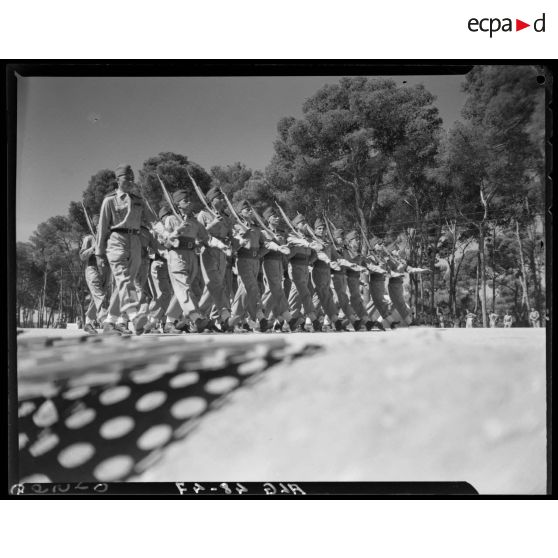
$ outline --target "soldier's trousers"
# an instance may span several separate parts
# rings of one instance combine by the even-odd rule
[[[390,322],[389,315],[390,311],[388,302],[385,299],[385,295],[386,291],[385,286],[385,275],[383,274],[371,272],[370,275],[369,290],[373,308],[372,315],[373,319],[379,319],[380,317],[385,321]],[[377,312],[379,316],[374,315]]]
[[[347,283],[350,295],[350,303],[359,319],[364,320],[368,320],[368,313],[364,305],[360,288],[360,273],[355,274],[348,272],[347,275]]]
[[[139,268],[141,264],[141,244],[139,235],[133,234],[112,232],[107,241],[106,254],[116,285],[120,313],[126,312],[132,320],[138,311],[139,297],[136,288],[136,280]]]
[[[101,312],[103,304],[106,302],[108,294],[108,286],[110,279],[110,274],[109,269],[105,267],[100,270],[95,266],[91,265],[86,266],[85,274],[86,282],[91,295],[91,301],[85,315],[85,317],[92,321],[96,319],[101,322],[107,311]]]
[[[199,304],[200,309],[205,316],[209,313],[214,304],[216,311],[216,315],[211,317],[216,317],[230,311],[230,300],[227,296],[226,285],[227,259],[225,254],[220,250],[216,248],[205,247],[201,257],[201,269],[205,285]]]
[[[331,289],[331,272],[329,266],[324,264],[317,264],[313,266],[312,275],[313,284],[324,312],[333,322],[338,318],[338,309],[333,299],[333,295]]]
[[[308,266],[306,262],[302,263],[295,263],[291,260],[289,267],[289,276],[292,283],[288,299],[289,309],[293,318],[299,318],[301,315],[301,308],[304,308],[304,313],[313,321],[316,317],[316,310],[312,301],[312,296],[308,287],[309,275]]]
[[[271,315],[276,318],[282,316],[289,311],[289,306],[283,288],[283,264],[281,259],[269,258],[271,259],[264,259],[262,264],[264,275],[265,287],[265,291],[262,298],[262,306],[265,317],[269,318]]]
[[[389,279],[388,286],[388,292],[394,306],[403,321],[408,325],[412,321],[410,309],[405,300],[403,285],[403,277],[393,277]]]
[[[153,260],[151,263],[150,273],[151,283],[151,287],[153,291],[153,298],[149,307],[149,312],[152,318],[156,320],[160,320],[166,312],[173,294],[173,290],[169,276],[167,262],[163,260]]]
[[[146,312],[149,304],[149,302],[152,297],[149,287],[148,280],[150,272],[150,268],[151,260],[147,255],[142,257],[136,278],[136,290],[139,296],[139,304],[141,312]]]
[[[258,284],[258,274],[260,263],[258,258],[241,257],[237,259],[238,281],[238,288],[232,306],[232,313],[233,322],[243,317],[246,311],[250,318],[255,321],[262,317],[260,292]]]
[[[342,310],[346,318],[352,320],[356,318],[356,313],[351,305],[348,294],[348,289],[347,276],[345,272],[336,273],[332,272],[332,280],[338,305]]]
[[[198,299],[195,294],[192,285],[199,271],[198,262],[198,258],[193,250],[180,249],[178,250],[169,250],[167,259],[169,275],[174,292],[185,318],[189,318],[195,320],[201,316],[198,305]]]

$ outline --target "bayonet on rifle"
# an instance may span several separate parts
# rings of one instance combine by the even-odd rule
[[[94,240],[96,244],[97,239],[96,238],[96,232],[91,220],[89,216],[83,201],[81,201],[81,203],[85,216],[86,221],[88,225],[88,227],[94,239]]]
[[[218,217],[216,213],[211,208],[203,192],[199,187],[187,169],[188,178],[189,177],[193,185],[195,191],[198,197],[206,209],[214,218]]]
[[[181,221],[183,221],[183,218],[174,204],[171,197],[168,192],[162,180],[158,174],[156,174],[160,184],[163,191],[164,196],[171,210],[177,218]]]

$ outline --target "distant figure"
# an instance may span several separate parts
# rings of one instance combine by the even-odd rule
[[[489,322],[490,328],[495,328],[497,324],[498,320],[498,314],[497,314],[494,312],[493,312],[489,314]]]
[[[77,325],[78,329],[83,329],[83,323],[80,317],[78,317],[77,320]]]
[[[503,322],[504,328],[511,328],[512,326],[513,318],[508,309],[503,319]]]
[[[531,324],[531,326],[536,328],[540,327],[540,315],[538,311],[536,309],[532,308],[530,313],[529,316],[529,320]]]
[[[472,312],[468,312],[466,315],[466,328],[473,328],[474,326],[474,321],[476,317],[476,315]]]

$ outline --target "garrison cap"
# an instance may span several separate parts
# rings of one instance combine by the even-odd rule
[[[129,174],[133,174],[132,168],[131,165],[127,164],[120,164],[116,167],[115,172],[115,174],[117,178],[121,176],[125,176]]]
[[[356,238],[357,239],[358,239],[360,235],[359,235],[358,231],[353,229],[354,230],[349,231],[345,236],[345,239],[347,242]]]
[[[317,218],[314,224],[314,229],[316,229],[320,227],[325,227],[325,223],[323,219],[321,218]]]
[[[182,200],[187,198],[189,199],[190,198],[190,194],[188,191],[184,190],[178,190],[172,193],[172,199],[174,203],[178,203]]]
[[[222,194],[219,188],[215,187],[213,187],[206,193],[206,197],[209,202],[211,202],[215,199],[219,197],[222,197]]]
[[[292,223],[295,226],[304,221],[306,221],[306,219],[304,215],[300,213],[296,213],[298,214],[293,218]]]
[[[264,209],[263,214],[264,219],[269,220],[269,218],[273,215],[277,215],[277,214],[274,208],[270,206],[269,206]]]

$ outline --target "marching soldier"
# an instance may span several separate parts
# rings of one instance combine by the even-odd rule
[[[104,198],[101,208],[95,254],[99,270],[105,268],[108,262],[115,280],[120,312],[126,312],[133,324],[136,334],[142,334],[144,325],[147,321],[147,314],[139,312],[139,298],[136,288],[135,280],[141,263],[141,244],[139,235],[141,224],[147,225],[146,210],[143,199],[132,193],[134,175],[130,165],[122,164],[117,167],[115,172],[118,184],[117,190]],[[114,334],[118,315],[112,314],[108,315],[102,331],[107,334]]]
[[[266,221],[273,235],[269,235],[266,231],[262,232],[267,239],[268,251],[264,254],[262,264],[266,288],[262,298],[263,310],[266,318],[272,316],[277,322],[274,328],[277,331],[281,331],[284,322],[289,322],[292,318],[286,296],[283,288],[284,262],[291,252],[290,248],[286,244],[286,237],[283,232],[279,230],[280,219],[272,207],[267,207],[263,213],[263,217]]]
[[[110,272],[107,266],[99,268],[95,256],[95,240],[93,235],[89,234],[83,240],[79,255],[81,260],[87,263],[85,271],[86,282],[91,295],[91,301],[85,315],[85,322],[84,331],[93,335],[97,335],[97,332],[93,325],[95,321],[102,323],[108,312],[103,307],[107,300],[110,277]],[[92,220],[95,227],[99,224],[99,216],[95,215]]]
[[[294,332],[302,317],[301,309],[303,308],[305,316],[310,320],[315,331],[321,331],[321,324],[317,318],[317,314],[308,285],[309,281],[309,267],[311,259],[315,258],[315,253],[312,248],[320,249],[321,247],[306,237],[307,233],[307,224],[306,219],[302,214],[298,213],[292,221],[293,226],[295,227],[301,237],[293,235],[288,235],[288,240],[291,251],[289,262],[289,277],[291,280],[291,288],[288,299],[289,308],[292,318],[289,324],[290,330]]]
[[[350,304],[349,298],[347,293],[348,291],[346,268],[341,265],[339,270],[332,269],[331,271],[333,287],[334,287],[334,298],[346,318],[353,324],[357,319],[356,313]],[[332,234],[338,249],[338,256],[344,257],[346,249],[344,242],[344,230],[340,228],[334,228]]]
[[[226,281],[227,265],[227,258],[231,257],[233,251],[229,248],[223,249],[207,246],[203,246],[201,253],[201,266],[205,287],[199,305],[202,312],[208,315],[213,305],[215,309],[216,317],[220,322],[222,331],[227,330],[227,323],[230,316],[230,300],[227,295]],[[224,211],[226,203],[222,194],[218,188],[211,188],[205,196],[213,211],[214,215],[205,209],[198,214],[197,219],[212,237],[219,240],[223,245],[228,246],[232,241],[233,226],[234,222]]]
[[[361,278],[361,274],[365,274],[366,280],[368,272],[366,268],[366,260],[362,255],[360,249],[360,234],[355,230],[351,230],[345,235],[346,249],[343,253],[343,260],[340,265],[346,264],[347,285],[350,295],[350,303],[358,318],[354,324],[355,332],[359,330],[363,323],[369,332],[374,324],[369,315],[364,304],[360,288]]]
[[[236,332],[240,331],[239,323],[247,312],[251,329],[258,329],[263,332],[267,330],[268,324],[261,308],[261,300],[258,282],[258,274],[260,266],[260,256],[265,246],[265,239],[260,228],[256,226],[252,219],[250,207],[247,201],[243,200],[239,206],[240,215],[245,224],[235,224],[237,253],[238,286],[232,306],[230,325]]]
[[[326,241],[324,237],[325,223],[320,217],[315,222],[314,226],[315,234],[322,245],[322,249],[317,251],[317,256],[312,271],[312,280],[317,295],[324,312],[337,331],[341,331],[346,330],[338,316],[338,310],[333,298],[331,287],[331,269],[339,272],[341,268],[336,260],[338,256],[331,243]]]
[[[172,198],[179,211],[184,216],[182,221],[175,215],[167,215],[164,220],[164,226],[168,233],[168,268],[173,289],[184,316],[190,323],[190,332],[201,332],[206,327],[207,322],[199,308],[199,300],[192,289],[192,285],[199,271],[198,257],[195,252],[196,240],[206,246],[217,247],[224,251],[228,248],[219,239],[211,238],[203,226],[194,216],[191,195],[185,190],[179,190],[172,193]]]

